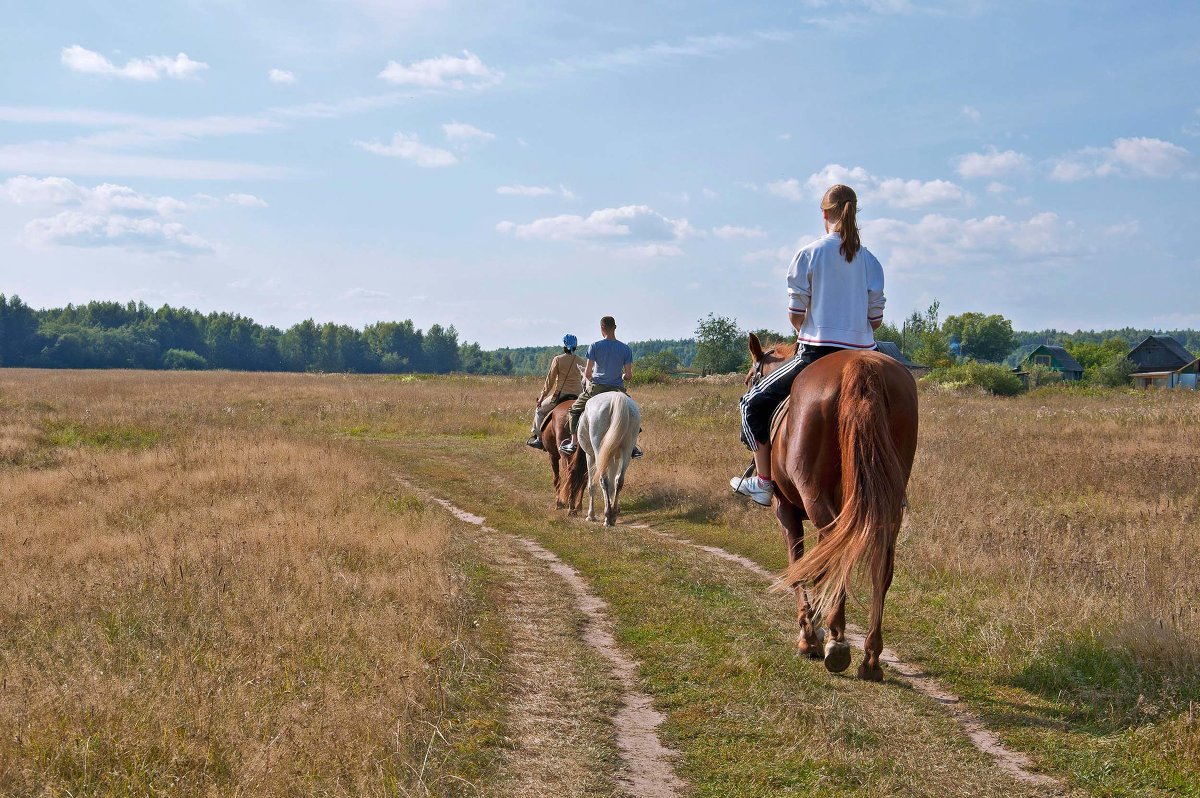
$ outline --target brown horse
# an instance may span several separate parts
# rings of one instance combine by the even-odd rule
[[[795,589],[801,633],[798,643],[801,654],[824,659],[827,669],[839,673],[850,665],[850,645],[844,640],[846,596],[855,568],[864,565],[873,586],[864,658],[857,675],[867,680],[881,681],[882,619],[885,596],[892,580],[895,544],[903,514],[906,492],[917,443],[917,394],[914,379],[902,363],[875,351],[846,350],[824,356],[805,368],[794,381],[788,411],[774,436],[771,461],[776,497],[775,512],[788,541],[790,565],[777,584]],[[797,344],[779,345],[764,351],[757,337],[751,333],[748,346],[754,362],[746,383],[756,382],[795,355]],[[817,527],[817,545],[805,555],[803,521],[808,519]],[[812,619],[823,615],[830,634],[822,649],[821,634]]]
[[[541,440],[550,459],[557,509],[568,509],[570,515],[578,514],[582,506],[582,500],[587,483],[587,468],[586,459],[582,451],[578,449],[570,455],[562,454],[559,450],[559,444],[569,436],[569,411],[576,397],[569,397],[561,400],[556,404],[541,432]]]

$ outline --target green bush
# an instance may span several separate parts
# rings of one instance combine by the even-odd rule
[[[193,351],[178,349],[169,349],[164,353],[162,361],[163,368],[171,370],[203,370],[208,368],[208,363],[205,358]]]
[[[1025,388],[1019,377],[1005,366],[998,364],[991,364],[970,361],[936,369],[926,379],[932,383],[943,387],[958,386],[974,386],[994,395],[1011,396],[1021,393]]]
[[[1093,384],[1106,387],[1124,387],[1130,385],[1130,376],[1134,373],[1136,366],[1123,354],[1116,354],[1107,361],[1099,365],[1087,368],[1085,372],[1085,378]]]

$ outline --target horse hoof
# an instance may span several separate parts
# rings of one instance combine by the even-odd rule
[[[865,661],[860,666],[858,670],[858,678],[866,681],[881,682],[885,679],[882,668],[877,665],[873,667],[869,667]]]
[[[825,645],[824,660],[824,665],[829,672],[838,673],[845,671],[849,667],[851,660],[850,645],[844,641],[831,640]]]
[[[798,650],[801,655],[813,659],[822,659],[824,655],[822,650],[825,637],[825,632],[823,628],[818,628],[810,635],[806,635],[803,631],[798,639]]]

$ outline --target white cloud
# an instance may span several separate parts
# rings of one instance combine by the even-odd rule
[[[820,171],[811,175],[803,184],[795,178],[767,183],[768,192],[792,201],[819,200],[831,184],[845,184],[855,189],[861,203],[878,202],[891,207],[907,209],[939,204],[968,204],[972,198],[963,188],[954,183],[940,179],[927,181],[896,178],[879,178],[861,167],[848,168],[837,164],[828,164]]]
[[[719,238],[725,239],[744,238],[760,238],[766,235],[762,229],[728,225],[713,228],[712,234]]]
[[[289,85],[296,83],[296,77],[293,72],[276,68],[271,68],[268,73],[268,78],[271,83]]]
[[[795,178],[788,178],[790,179],[770,182],[766,185],[766,190],[770,193],[788,200],[797,201],[803,200],[806,196],[799,180]],[[743,184],[748,188],[757,191],[757,187],[752,184]]]
[[[82,73],[122,78],[139,81],[156,81],[165,77],[177,79],[186,79],[195,77],[199,71],[209,68],[206,63],[192,60],[186,54],[181,52],[173,58],[166,56],[153,56],[131,59],[123,66],[119,67],[112,63],[107,57],[78,45],[72,45],[61,50],[61,62],[70,70]]]
[[[646,205],[633,205],[598,210],[585,217],[577,215],[562,215],[537,219],[524,225],[504,220],[495,226],[499,232],[509,234],[519,239],[563,241],[636,240],[652,242],[659,241],[676,241],[696,232],[686,219],[674,219],[661,215]]]
[[[153,215],[166,216],[185,211],[188,207],[186,203],[169,196],[158,197],[143,195],[126,186],[108,183],[89,188],[62,177],[38,178],[23,175],[6,180],[0,187],[0,196],[17,205],[32,207],[77,207],[101,214],[119,212],[129,215]]]
[[[22,239],[31,246],[119,247],[129,249],[171,251],[182,254],[212,251],[212,245],[192,233],[173,218],[189,209],[189,204],[172,197],[144,195],[127,186],[106,183],[91,187],[83,186],[63,177],[36,178],[23,175],[9,179],[0,185],[0,198],[20,206],[42,209],[67,208],[52,216],[34,219],[26,223]]]
[[[365,142],[356,142],[357,146],[366,151],[378,155],[401,158],[412,162],[418,166],[428,168],[450,166],[458,162],[456,156],[450,151],[422,144],[417,135],[396,132],[388,145],[377,141]]]
[[[501,195],[529,197],[558,196],[571,201],[576,198],[575,194],[564,186],[561,186],[557,189],[547,186],[530,186],[518,184],[514,185],[496,187],[496,193]]]
[[[444,55],[404,65],[392,59],[377,77],[391,83],[431,88],[448,88],[452,89],[481,88],[498,83],[503,77],[502,73],[489,67],[475,54],[464,49],[462,57]]]
[[[495,134],[483,130],[470,124],[451,122],[442,125],[446,137],[449,141],[466,142],[485,142],[495,139]]]
[[[962,115],[970,121],[976,123],[980,122],[982,118],[982,114],[978,109],[970,105],[964,105],[961,110]]]
[[[1013,191],[1013,187],[998,181],[994,181],[989,183],[986,189],[988,193],[994,196],[998,196]]]
[[[702,189],[702,196],[706,199],[710,200],[714,200],[718,198],[719,194],[715,191],[707,187]]]
[[[959,219],[932,213],[913,223],[887,218],[869,221],[864,224],[864,239],[888,266],[898,270],[945,269],[974,263],[1015,264],[1045,263],[1081,255],[1085,250],[1085,243],[1075,225],[1048,211],[1021,221],[996,214],[983,218]]]
[[[108,215],[92,214],[75,211],[64,211],[54,216],[30,221],[24,228],[24,240],[34,246],[114,247],[139,250],[158,250],[182,253],[197,253],[213,251],[212,244],[189,232],[182,224],[154,218],[136,218],[118,214]]]
[[[263,208],[268,207],[268,203],[262,199],[254,195],[243,193],[231,193],[225,196],[225,203],[246,207],[258,207]]]
[[[1028,167],[1029,157],[1013,150],[999,151],[994,147],[989,147],[985,152],[964,154],[957,159],[956,170],[961,177],[969,179],[978,178],[993,178],[1020,171]]]
[[[1092,177],[1119,176],[1133,178],[1165,178],[1175,176],[1185,172],[1191,160],[1191,153],[1182,146],[1155,138],[1117,138],[1111,146],[1083,148],[1051,161],[1051,180],[1070,182]]]

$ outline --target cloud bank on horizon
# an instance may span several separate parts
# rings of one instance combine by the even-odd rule
[[[938,298],[947,312],[1002,312],[1023,328],[1200,326],[1200,234],[1192,220],[1200,198],[1200,93],[1187,78],[1199,65],[1200,8],[1100,8],[1086,18],[1040,4],[945,0],[819,0],[697,7],[687,20],[653,4],[616,3],[604,16],[626,21],[617,29],[579,10],[568,19],[549,5],[482,9],[451,0],[382,4],[368,0],[318,0],[303,10],[270,0],[250,8],[201,4],[106,16],[81,3],[71,15],[29,3],[12,13],[23,35],[0,55],[5,102],[0,111],[0,290],[39,305],[128,297],[234,311],[284,326],[309,316],[358,325],[389,317],[454,325],[487,346],[543,344],[612,312],[629,338],[682,337],[709,311],[736,317],[746,328],[785,327],[782,273],[793,250],[820,232],[819,197],[834,182],[850,184],[859,193],[864,242],[884,263],[892,312],[906,313]]]

